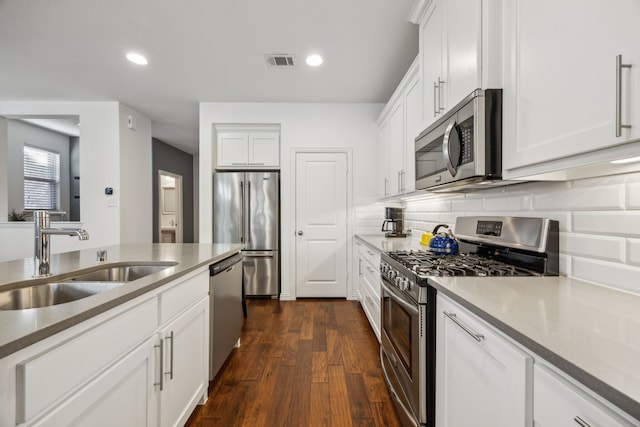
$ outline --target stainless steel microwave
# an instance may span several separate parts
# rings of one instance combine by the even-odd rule
[[[485,90],[476,90],[420,134],[415,140],[415,155],[416,189],[432,191],[457,191],[482,187],[500,182],[502,173],[502,89],[487,89]]]

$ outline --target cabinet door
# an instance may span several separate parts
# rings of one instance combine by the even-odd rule
[[[156,425],[157,396],[154,391],[154,379],[159,379],[155,369],[154,342],[153,338],[146,341],[69,398],[59,404],[43,418],[30,425],[39,426],[102,426],[106,427],[117,426],[151,426]]]
[[[624,420],[609,410],[602,404],[589,397],[584,391],[578,389],[544,367],[536,365],[534,371],[534,427],[585,426],[630,427],[632,423]]]
[[[467,426],[490,427],[527,427],[531,425],[532,411],[530,399],[532,358],[519,350],[482,321],[458,305],[439,295],[437,301],[437,330],[436,361],[437,365],[436,390],[436,427],[458,427]]]
[[[423,129],[424,125],[423,118],[423,95],[421,81],[417,72],[415,77],[410,81],[405,92],[405,165],[402,186],[404,192],[411,192],[415,190],[415,139]]]
[[[444,54],[447,72],[446,84],[442,92],[442,106],[446,108],[453,107],[473,91],[481,87],[481,76],[480,71],[482,36],[481,28],[482,2],[475,0],[447,0],[445,6],[445,30],[446,46]]]
[[[389,190],[389,195],[394,195],[402,193],[402,176],[404,173],[404,111],[403,99],[401,95],[392,108],[388,121],[389,130],[388,153],[387,159],[390,183]]]
[[[442,102],[442,91],[443,69],[442,65],[443,45],[442,5],[440,0],[434,0],[425,12],[425,16],[421,19],[419,33],[420,34],[419,47],[421,57],[424,110],[425,127],[434,122],[440,115],[444,109]]]
[[[621,143],[639,134],[640,122],[637,105],[640,79],[640,51],[637,46],[640,29],[636,22],[640,12],[640,3],[636,0],[621,0],[613,2],[585,2],[578,0],[558,2],[551,0],[518,0],[504,3],[505,10],[504,129],[504,168],[510,169],[562,158],[603,148]],[[631,129],[623,129],[621,137],[616,137],[616,57],[621,53],[623,62],[633,64],[633,68],[622,69],[622,122],[633,125]]]
[[[219,133],[217,137],[217,167],[230,166],[244,166],[248,165],[249,159],[249,138],[247,133],[230,133]]]
[[[184,424],[197,404],[206,400],[208,382],[209,308],[209,298],[204,298],[165,327],[161,332],[162,343],[164,352],[163,388],[161,392],[160,423],[161,427],[170,426],[180,426]]]
[[[258,133],[249,133],[249,145],[248,162],[249,166],[261,166],[270,167],[279,166],[279,133]]]
[[[378,161],[379,177],[378,179],[379,187],[378,193],[380,197],[385,197],[391,194],[390,193],[391,186],[389,175],[389,121],[387,119],[379,129],[378,148],[378,153],[379,157]]]

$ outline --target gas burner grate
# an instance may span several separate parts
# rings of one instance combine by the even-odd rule
[[[387,253],[389,256],[419,276],[527,276],[532,276],[537,274],[526,269],[472,253],[466,253],[455,255],[447,255],[435,254],[423,251],[396,251]]]

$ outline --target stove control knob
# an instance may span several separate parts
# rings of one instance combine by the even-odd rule
[[[395,279],[397,275],[397,271],[393,269],[390,268],[387,273],[387,277],[392,280],[394,280]]]
[[[390,266],[386,263],[382,262],[380,265],[380,269],[381,273],[386,273],[388,270]]]
[[[398,277],[400,278],[396,279],[396,286],[401,290],[405,291],[409,289],[409,281],[407,278],[403,277]]]

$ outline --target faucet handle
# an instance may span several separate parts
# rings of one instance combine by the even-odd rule
[[[100,262],[105,262],[107,259],[107,250],[105,249],[98,249],[96,253],[97,261]]]

